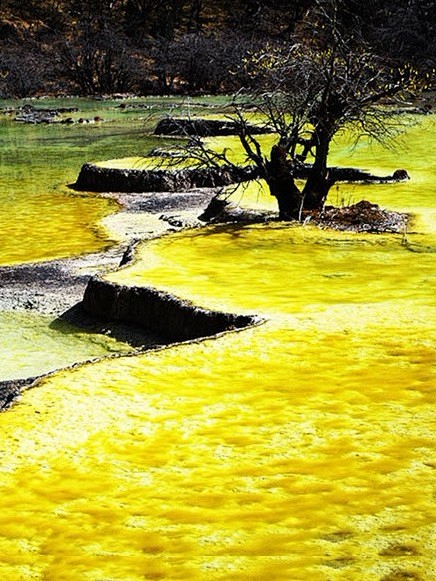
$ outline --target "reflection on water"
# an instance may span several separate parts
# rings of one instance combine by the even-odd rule
[[[435,469],[432,424],[434,404],[434,252],[434,228],[409,234],[410,244],[419,244],[424,252],[409,252],[400,235],[357,235],[278,225],[213,228],[163,238],[140,248],[140,262],[112,277],[133,284],[141,282],[165,288],[207,306],[262,313],[268,321],[262,326],[198,343],[186,344],[139,356],[108,360],[59,373],[25,394],[20,403],[1,417],[1,436],[0,571],[6,579],[252,579],[349,581],[425,580],[434,578],[434,500],[431,487]],[[390,207],[390,189],[375,189]],[[414,189],[419,208],[427,206]]]

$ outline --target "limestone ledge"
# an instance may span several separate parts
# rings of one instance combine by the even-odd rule
[[[232,314],[198,307],[169,293],[149,287],[131,287],[114,283],[96,275],[89,279],[80,307],[91,316],[103,320],[109,324],[114,322],[133,325],[160,336],[166,340],[164,344],[153,347],[133,348],[130,353],[109,355],[108,357],[132,356],[140,352],[171,347],[175,343],[199,340],[209,337],[216,337],[226,332],[242,330],[248,327],[261,324],[263,319],[257,316]],[[53,370],[42,375],[15,380],[0,381],[0,412],[7,410],[15,403],[23,391],[38,385],[40,381],[55,374],[58,370]],[[101,358],[73,363],[63,369],[71,369]]]
[[[125,169],[105,167],[90,163],[85,163],[81,168],[76,183],[71,186],[79,191],[132,193],[151,192],[179,192],[191,190],[195,188],[216,188],[260,178],[259,171],[254,165],[241,166],[231,165],[223,165],[219,167],[190,167],[182,169],[164,169],[157,167],[149,170],[145,169]],[[388,183],[408,180],[409,176],[406,170],[400,169],[387,176],[377,176],[356,168],[333,167],[329,169],[335,182],[342,181],[372,183]],[[297,164],[293,169],[294,178],[304,179],[308,176],[311,168],[310,164]]]
[[[217,335],[222,332],[240,329],[260,323],[260,318],[248,315],[241,315],[211,310],[196,306],[169,293],[149,287],[142,287],[120,285],[106,280],[98,276],[94,276],[89,281],[83,297],[82,306],[88,313],[105,319],[134,324],[145,328],[164,337],[170,341],[182,341]]]
[[[252,179],[258,175],[254,167],[223,166],[216,168],[199,167],[169,170],[156,168],[151,170],[109,168],[86,162],[82,167],[76,182],[73,186],[78,191],[137,193],[142,192],[178,192],[195,188],[214,188]]]

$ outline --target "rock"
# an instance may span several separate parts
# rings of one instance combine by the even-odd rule
[[[344,231],[367,232],[381,233],[385,232],[402,233],[408,221],[408,215],[403,213],[383,210],[377,205],[365,200],[363,200],[353,205],[342,207],[327,206],[322,210],[303,213],[304,220],[318,224],[321,228],[331,228]]]
[[[228,201],[215,196],[210,202],[202,214],[198,218],[202,221],[207,222],[212,220],[222,215],[225,210],[229,204]]]
[[[174,192],[188,190],[194,188],[213,188],[253,179],[257,176],[257,170],[251,166],[242,167],[236,166],[227,166],[204,168],[195,167],[178,170],[164,170],[160,169],[146,170],[106,168],[89,163],[83,165],[76,182],[73,187],[77,190],[82,191],[107,192]]]
[[[123,255],[119,264],[119,267],[126,265],[132,262],[134,258],[136,250],[136,248],[138,245],[140,241],[140,239],[134,239],[129,245],[123,254]]]
[[[19,387],[12,382],[0,382],[0,411],[3,411],[9,408],[19,396],[21,392],[20,391]]]
[[[17,122],[36,124],[44,123],[48,124],[58,122],[57,119],[61,114],[75,112],[79,110],[74,107],[62,107],[53,109],[37,108],[30,104],[26,104],[17,110],[15,118]]]
[[[196,136],[201,137],[214,136],[237,135],[239,132],[239,126],[237,122],[229,120],[197,119],[165,118],[160,121],[155,129],[154,134],[157,135],[182,136]],[[251,134],[261,134],[274,132],[272,128],[263,126],[249,125],[247,129]]]
[[[24,390],[28,388],[37,378],[35,377],[28,377],[30,378],[23,379],[0,381],[0,412],[4,411],[10,408],[16,401]]]
[[[130,287],[113,283],[95,276],[90,279],[86,288],[82,304],[83,308],[89,313],[100,318],[111,321],[121,321],[125,323],[133,323],[162,336],[171,341],[181,341],[210,336],[226,331],[244,328],[259,323],[260,319],[253,316],[235,314],[209,310],[196,306],[173,295],[150,287]]]
[[[392,180],[395,181],[405,181],[410,179],[410,177],[405,169],[399,169],[397,171],[396,169],[392,175]]]
[[[329,170],[329,174],[334,182],[351,182],[374,183],[393,183],[410,179],[410,177],[405,169],[398,169],[393,172],[393,174],[386,176],[378,176],[357,168],[347,167],[331,167]],[[298,164],[293,167],[292,173],[294,178],[306,179],[308,176],[311,169],[311,164]]]

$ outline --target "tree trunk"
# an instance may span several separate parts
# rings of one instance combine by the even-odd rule
[[[266,170],[267,174],[266,179],[271,194],[277,199],[279,210],[279,218],[283,220],[298,219],[300,214],[302,197],[300,190],[297,187],[292,176],[290,163],[286,160],[286,149],[280,146],[276,145],[271,150],[270,160],[266,166]]]
[[[331,177],[327,167],[327,161],[331,136],[331,132],[327,129],[323,127],[318,127],[315,131],[315,160],[310,172],[303,191],[304,205],[304,209],[310,210],[319,209],[323,207],[329,191],[335,180]]]

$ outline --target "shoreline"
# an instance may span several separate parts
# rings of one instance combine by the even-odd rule
[[[0,266],[0,277],[2,284],[0,291],[0,311],[13,310],[34,311],[44,314],[59,316],[81,301],[88,281],[94,275],[103,274],[119,267],[121,262],[131,255],[134,245],[139,241],[156,238],[168,233],[191,227],[197,227],[205,224],[196,219],[208,202],[215,194],[214,190],[209,189],[205,191],[192,191],[184,193],[164,194],[160,193],[134,194],[106,193],[99,195],[115,199],[119,204],[121,209],[105,217],[100,224],[106,230],[113,243],[110,247],[103,251],[64,258],[14,265]]]
[[[94,276],[110,272],[133,257],[135,244],[140,241],[156,238],[182,229],[205,225],[196,219],[216,192],[212,188],[170,194],[157,193],[134,194],[110,193],[98,194],[116,200],[119,205],[119,210],[105,217],[100,224],[107,232],[113,243],[108,249],[99,252],[59,259],[0,267],[0,312],[31,312],[52,317],[70,324],[80,330],[109,335],[132,346],[132,350],[125,355],[168,346],[171,342],[155,333],[130,323],[103,320],[86,312],[81,305],[89,280]],[[48,373],[25,378],[0,380],[0,411],[10,408],[24,390],[30,388],[42,378],[63,368]],[[85,362],[79,360],[76,365]]]
[[[198,218],[204,211],[209,202],[217,195],[219,188],[203,188],[180,192],[125,193],[107,192],[98,195],[115,199],[119,205],[119,210],[105,217],[100,224],[114,241],[112,246],[102,252],[85,254],[80,256],[12,266],[0,266],[0,312],[22,311],[48,315],[72,325],[80,330],[109,335],[130,345],[132,349],[124,354],[129,355],[171,345],[174,341],[130,322],[110,320],[91,314],[85,310],[82,303],[90,280],[118,268],[133,259],[136,244],[145,240],[149,240],[184,229],[204,227],[206,223]],[[24,390],[36,384],[40,379],[63,368],[45,374],[26,378],[0,380],[0,411],[8,409]],[[209,223],[246,223],[276,221],[270,213],[254,213],[229,206],[225,212]],[[313,224],[321,228],[337,229],[326,207],[326,216],[314,215]],[[387,219],[406,221],[407,217],[403,214],[378,210],[378,214]],[[354,207],[336,209],[342,222]],[[367,202],[361,202],[356,205],[360,210],[370,211],[375,207]],[[78,361],[74,366],[86,361]]]

